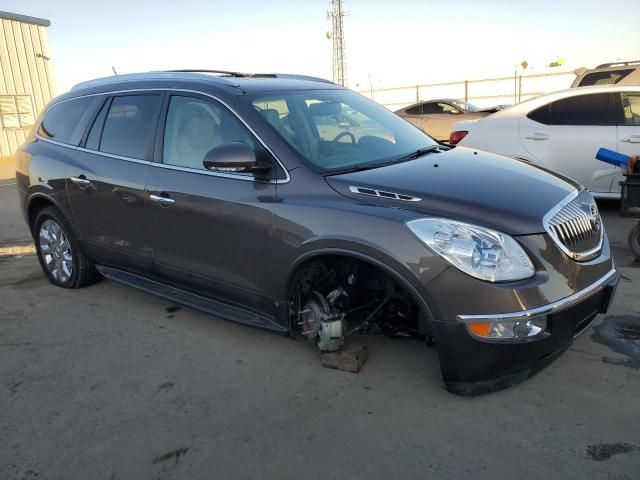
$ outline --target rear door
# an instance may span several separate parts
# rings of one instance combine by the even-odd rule
[[[628,155],[640,155],[640,92],[623,92],[621,95],[621,104],[624,112],[622,120],[617,129],[617,150],[621,153]],[[613,191],[619,192],[620,188],[619,181],[625,177],[620,176],[613,184]]]
[[[69,197],[76,224],[87,252],[100,263],[119,266],[143,272],[151,271],[153,253],[150,238],[145,190],[150,160],[152,156],[156,127],[162,101],[162,94],[158,92],[140,92],[107,97],[86,134],[72,162],[67,168]]]
[[[276,182],[269,177],[256,177],[252,174],[213,172],[205,169],[202,162],[206,153],[214,147],[233,142],[243,142],[253,148],[258,158],[273,163],[272,158],[238,118],[223,105],[209,97],[179,93],[172,95],[166,101],[156,149],[157,162],[153,164],[149,173],[148,194],[156,199],[150,208],[151,230],[154,241],[154,258],[158,275],[173,285],[223,299],[264,312],[274,309],[272,301],[264,295],[264,287],[270,280],[272,205],[276,200]],[[270,175],[276,175],[275,165]]]
[[[543,166],[573,179],[585,186],[592,192],[601,193],[609,193],[614,179],[620,173],[616,167],[594,159],[598,149],[602,147],[615,150],[617,146],[616,126],[618,122],[619,112],[616,95],[612,93],[597,93],[573,96],[555,101],[534,110],[520,120],[519,133],[524,148]]]

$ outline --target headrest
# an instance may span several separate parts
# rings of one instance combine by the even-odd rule
[[[182,120],[180,128],[180,132],[187,140],[190,145],[195,148],[204,148],[211,145],[214,137],[217,125],[212,117],[207,112],[191,112],[193,113]]]

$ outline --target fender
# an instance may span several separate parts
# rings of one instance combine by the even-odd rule
[[[374,265],[390,275],[400,285],[408,292],[416,303],[426,314],[429,320],[434,318],[430,309],[422,295],[416,289],[417,279],[410,270],[403,268],[402,273],[395,268],[391,267],[386,263],[375,258],[367,254],[354,250],[346,248],[330,247],[322,247],[310,250],[300,255],[291,265],[286,275],[281,298],[287,299],[295,271],[303,262],[319,256],[328,255],[343,255],[358,259]],[[408,277],[416,280],[415,282],[409,282]],[[390,259],[392,263],[400,263],[394,259]]]
[[[56,207],[66,219],[72,225],[74,232],[78,232],[73,217],[68,214],[67,210],[57,198],[41,191],[37,191],[28,195],[27,199],[24,203],[24,215],[30,230],[32,231],[32,220],[29,216],[29,210],[34,201],[40,199],[46,200],[49,203]]]

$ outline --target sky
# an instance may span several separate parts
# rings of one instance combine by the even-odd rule
[[[515,65],[526,59],[531,73],[552,71],[545,67],[558,58],[564,58],[563,70],[620,60],[640,60],[640,0],[579,1],[545,0],[529,1],[346,0],[345,37],[348,86],[357,90],[388,87],[513,75]],[[325,37],[331,25],[327,17],[329,0],[203,0],[155,1],[113,0],[106,1],[2,0],[1,10],[49,19],[50,56],[56,76],[57,89],[61,93],[80,81],[112,74],[112,66],[120,73],[187,68],[203,68],[255,72],[296,73],[331,78],[331,41]]]

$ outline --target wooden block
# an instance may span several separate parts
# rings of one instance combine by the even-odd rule
[[[361,369],[367,358],[367,347],[356,343],[350,343],[349,345],[335,352],[321,352],[321,363],[323,367],[356,373]]]

